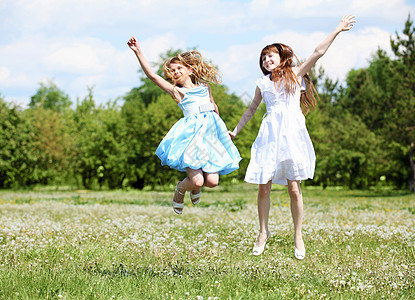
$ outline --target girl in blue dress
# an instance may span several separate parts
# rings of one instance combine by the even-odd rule
[[[184,117],[174,124],[157,148],[156,154],[160,159],[162,164],[186,173],[189,175],[182,181],[177,184],[172,204],[175,213],[179,214],[183,212],[185,191],[190,191],[190,199],[195,206],[200,200],[202,186],[213,187],[217,186],[219,181],[219,175],[225,175],[239,168],[240,155],[230,138],[226,127],[223,121],[219,116],[219,112],[211,94],[210,86],[205,82],[219,83],[219,74],[213,66],[203,61],[201,54],[197,51],[185,52],[168,59],[164,64],[165,79],[155,73],[145,58],[137,40],[133,37],[126,43],[135,53],[146,76],[174,99],[183,112]]]

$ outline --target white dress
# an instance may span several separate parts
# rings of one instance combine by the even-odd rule
[[[315,154],[313,146],[305,124],[305,118],[301,110],[300,103],[301,89],[305,87],[303,81],[302,86],[298,85],[294,94],[285,93],[285,81],[277,87],[267,74],[258,79],[256,83],[260,90],[267,109],[267,113],[264,117],[257,137],[251,148],[251,158],[245,178],[246,183],[265,184],[271,180],[275,184],[287,185],[287,179],[292,180],[297,180],[312,179],[314,175],[315,165]]]

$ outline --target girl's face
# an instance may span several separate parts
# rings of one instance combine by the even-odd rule
[[[187,68],[181,64],[179,63],[171,63],[169,67],[169,68],[172,72],[174,80],[178,83],[182,83],[188,79],[192,73],[192,69],[191,68]]]
[[[262,64],[265,69],[269,72],[270,72],[277,67],[280,63],[280,57],[278,53],[271,51],[262,56]]]

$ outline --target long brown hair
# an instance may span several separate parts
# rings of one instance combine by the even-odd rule
[[[285,89],[287,93],[294,93],[298,85],[301,85],[298,80],[292,69],[295,64],[294,57],[299,64],[299,59],[294,53],[291,47],[280,43],[273,43],[275,44],[268,45],[262,49],[259,59],[260,68],[265,76],[266,75],[271,74],[271,78],[278,87],[285,81]],[[315,107],[316,100],[314,95],[318,95],[308,73],[303,77],[306,84],[306,91],[301,91],[300,104],[303,114],[306,115],[311,109]],[[273,52],[278,54],[280,58],[280,62],[278,66],[270,72],[264,68],[262,59],[264,55],[269,54],[267,53]]]
[[[197,84],[201,82],[221,83],[221,78],[218,72],[215,67],[211,64],[204,61],[202,56],[200,52],[196,51],[189,51],[177,55],[173,57],[168,58],[164,64],[163,67],[164,74],[166,79],[173,84],[176,85],[173,74],[169,66],[173,63],[177,63],[182,65],[193,70],[193,72],[191,75],[191,79],[194,84]]]

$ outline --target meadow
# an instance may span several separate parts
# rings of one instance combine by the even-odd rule
[[[272,235],[262,256],[255,257],[250,254],[258,231],[256,204],[256,185],[241,184],[236,186],[223,186],[203,191],[201,202],[194,208],[186,194],[186,205],[182,216],[175,215],[171,207],[172,190],[146,191],[118,191],[56,190],[0,191],[0,299],[250,299],[415,299],[415,195],[400,191],[353,191],[341,189],[304,189],[305,213],[303,231],[307,253],[304,261],[294,259],[293,231],[287,190],[274,186],[271,196],[270,228]]]

